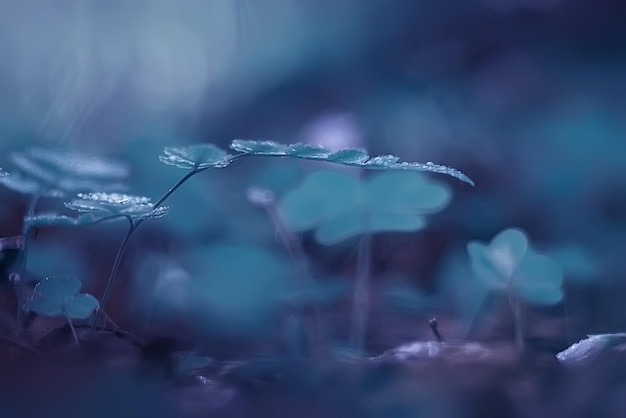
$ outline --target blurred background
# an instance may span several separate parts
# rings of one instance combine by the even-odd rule
[[[507,226],[523,227],[540,249],[559,258],[580,313],[575,335],[625,326],[626,314],[617,308],[623,295],[624,252],[626,242],[626,2],[599,0],[447,0],[438,2],[393,0],[0,1],[0,135],[3,167],[10,171],[9,152],[32,142],[61,146],[121,159],[131,167],[131,191],[155,198],[180,176],[177,170],[159,165],[157,158],[163,146],[213,142],[224,147],[233,138],[271,139],[285,144],[300,141],[333,147],[364,147],[373,154],[397,153],[404,161],[433,161],[461,169],[477,183],[475,189],[438,175],[454,189],[450,207],[434,217],[428,229],[417,235],[379,238],[379,262],[395,253],[391,267],[431,292],[437,279],[464,256],[464,247],[468,239],[488,240]],[[172,245],[192,246],[218,236],[239,244],[253,244],[262,238],[274,242],[272,223],[246,200],[246,188],[254,185],[273,188],[278,195],[318,166],[301,163],[251,162],[194,179],[171,201],[172,212],[163,226],[152,231],[154,250],[172,252]],[[72,273],[83,271],[95,255],[71,256],[85,247],[73,248],[82,238],[74,231],[67,237],[68,248],[50,247],[44,236],[32,267],[41,275],[66,250],[69,258],[80,260],[66,267]],[[1,231],[4,236],[19,233],[25,199],[2,189]],[[336,274],[351,250],[312,249],[314,260],[331,260]],[[108,231],[91,244],[108,256],[118,237]],[[106,272],[92,274],[95,287]]]
[[[332,148],[361,147],[373,154],[395,154],[407,161],[433,161],[460,169],[477,183],[473,188],[446,176],[428,175],[452,191],[449,207],[430,217],[428,227],[415,234],[381,233],[374,237],[371,265],[377,294],[372,307],[369,345],[375,352],[429,334],[425,321],[435,313],[443,316],[443,331],[454,336],[458,318],[470,323],[477,309],[471,295],[465,246],[469,240],[487,241],[508,226],[526,230],[536,249],[557,259],[565,273],[566,304],[543,314],[562,319],[565,308],[569,324],[537,330],[554,352],[589,333],[625,331],[626,279],[626,2],[616,0],[257,0],[0,1],[0,168],[12,171],[11,153],[32,144],[59,146],[121,161],[130,167],[129,191],[158,199],[184,172],[158,162],[163,147],[210,142],[226,148],[233,138],[314,143]],[[209,171],[194,178],[168,201],[172,211],[164,219],[147,223],[129,246],[108,312],[122,326],[152,334],[220,336],[209,352],[216,357],[237,353],[221,339],[257,341],[253,347],[242,347],[242,356],[262,350],[267,336],[276,332],[276,295],[292,291],[294,270],[271,213],[250,200],[249,187],[268,188],[278,200],[312,172],[328,166],[311,162],[247,159],[225,169]],[[28,271],[35,279],[59,273],[79,276],[88,291],[100,296],[125,225],[121,223],[87,228],[42,228],[32,246]],[[346,337],[349,285],[355,273],[356,241],[326,247],[305,234],[296,236],[322,299],[329,303],[331,335]],[[4,187],[0,192],[0,236],[20,235],[27,198]],[[67,213],[60,199],[45,199],[39,209]],[[219,279],[197,282],[197,275]]]

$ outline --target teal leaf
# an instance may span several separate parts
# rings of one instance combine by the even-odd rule
[[[124,190],[124,185],[110,182],[119,181],[127,177],[128,171],[127,167],[116,162],[93,156],[61,148],[53,148],[33,147],[21,152],[12,153],[10,157],[13,165],[18,169],[12,172],[12,179],[6,178],[2,183],[7,187],[18,192],[31,195],[36,194],[47,197],[59,197],[68,192],[103,190]]]
[[[159,218],[167,214],[168,208],[164,206],[156,208],[154,206],[149,198],[142,196],[131,195],[115,193],[91,193],[87,194],[81,193],[76,197],[78,198],[64,204],[67,208],[84,213],[91,213],[102,218],[116,216],[122,216],[129,217],[136,220],[144,219]]]
[[[27,305],[28,309],[38,314],[51,317],[66,315],[72,319],[86,319],[99,305],[98,301],[92,296],[88,294],[79,294],[82,284],[79,280],[73,277],[61,276],[54,276],[42,280],[35,286],[33,294]]]
[[[547,256],[530,253],[523,258],[515,273],[515,279],[513,283],[513,290],[523,299],[529,302],[544,305],[552,305],[561,301],[563,294],[561,287],[563,282],[563,273],[559,264]]]
[[[163,155],[158,158],[162,163],[180,168],[191,170],[201,170],[209,168],[222,168],[228,166],[232,160],[232,156],[220,148],[212,144],[200,144],[178,147],[164,147]]]
[[[38,296],[43,297],[63,303],[67,300],[71,298],[80,291],[82,284],[79,280],[73,277],[61,276],[55,276],[41,280],[35,287],[34,292]]]
[[[86,319],[99,307],[99,303],[97,299],[93,296],[89,294],[83,293],[74,297],[66,302],[65,309],[65,314],[72,319]]]
[[[475,241],[468,243],[467,250],[470,256],[472,268],[477,276],[484,281],[494,285],[501,285],[505,286],[512,278],[514,272],[521,260],[526,254],[528,250],[528,240],[524,232],[515,228],[508,228],[500,233],[487,245]]]
[[[528,302],[544,305],[551,305],[559,302],[563,295],[561,287],[563,279],[562,269],[555,261],[546,256],[537,254],[531,249],[526,234],[520,230],[513,227],[500,232],[488,245],[478,242],[470,242],[467,246],[467,251],[470,258],[472,270],[475,277],[492,288],[499,289],[508,289],[518,297]]]
[[[399,157],[388,155],[370,157],[366,151],[361,149],[345,149],[334,152],[321,146],[313,146],[299,143],[295,144],[285,145],[270,141],[244,140],[238,139],[231,142],[230,147],[234,150],[247,155],[288,157],[322,161],[349,166],[353,166],[376,170],[396,170],[425,171],[449,175],[469,184],[474,185],[473,181],[463,173],[455,169],[442,165],[435,164],[431,162],[424,163],[410,162],[399,162]]]
[[[284,302],[293,307],[311,307],[332,304],[349,295],[350,291],[350,287],[344,283],[336,280],[335,281],[315,282],[308,283],[284,295]]]
[[[292,231],[299,232],[314,229],[316,241],[326,245],[331,245],[352,237],[363,234],[392,231],[399,232],[414,232],[426,227],[425,215],[442,209],[450,202],[450,192],[448,188],[424,177],[421,173],[411,172],[389,172],[377,174],[366,180],[361,180],[347,173],[324,170],[312,173],[298,188],[285,194],[279,203],[279,210],[286,224]]]

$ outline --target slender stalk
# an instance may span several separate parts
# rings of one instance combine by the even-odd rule
[[[23,338],[23,308],[24,300],[25,276],[28,252],[30,241],[30,235],[31,227],[28,222],[24,221],[22,228],[22,234],[24,240],[17,271],[13,274],[16,274],[17,286],[16,299],[17,303],[16,320],[16,339],[21,342]],[[30,218],[34,215],[36,207],[40,197],[40,193],[31,196],[28,206],[26,215],[24,219]]]
[[[129,228],[119,247],[108,279],[107,284],[100,303],[100,309],[97,310],[95,314],[94,319],[88,338],[92,337],[98,323],[101,312],[105,307],[109,297],[120,265],[123,254],[124,253],[130,238],[138,225],[128,216]]]
[[[299,242],[287,228],[276,208],[274,201],[265,205],[265,210],[276,229],[281,243],[288,253],[295,270],[301,286],[309,279],[310,274],[307,267],[306,256]],[[313,324],[309,321],[305,321],[305,326],[310,345],[310,349],[312,353],[318,354],[317,346],[321,339],[321,311],[319,305],[315,302]]]
[[[179,188],[188,180],[193,176],[198,173],[204,170],[200,169],[193,169],[184,176],[173,186],[153,205],[155,209],[159,207]]]
[[[365,234],[360,238],[356,272],[356,280],[353,305],[350,342],[353,349],[358,352],[362,352],[364,345],[365,336],[367,327],[369,304],[369,290],[371,253],[371,238],[370,234]]]
[[[514,321],[515,343],[517,347],[520,351],[523,351],[525,347],[524,339],[523,326],[523,310],[519,300],[515,300],[512,298],[510,298],[510,302],[512,309],[514,317]]]
[[[66,319],[69,325],[75,342],[77,346],[80,345],[79,338],[72,320],[71,319],[66,313],[65,315]]]

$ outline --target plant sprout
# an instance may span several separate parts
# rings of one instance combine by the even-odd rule
[[[83,284],[77,279],[73,277],[58,276],[46,278],[39,282],[35,287],[33,295],[27,305],[27,309],[41,315],[52,317],[64,316],[69,324],[75,343],[79,346],[79,339],[74,325],[72,320],[83,320],[88,318],[99,307],[99,303],[96,298],[89,294],[85,293],[79,293]]]
[[[66,203],[66,207],[79,212],[93,215],[102,219],[106,219],[125,218],[129,224],[129,228],[119,247],[101,301],[103,309],[106,305],[124,252],[131,236],[138,226],[144,221],[148,219],[160,218],[167,213],[168,208],[163,206],[157,207],[147,197],[130,195],[115,193],[91,193],[87,194],[79,194],[78,198]],[[98,319],[97,314],[92,326],[90,335],[93,335]]]
[[[22,340],[22,311],[25,281],[23,277],[26,270],[29,245],[33,223],[25,221],[35,217],[36,206],[41,198],[48,197],[58,198],[70,193],[83,191],[110,190],[123,188],[119,181],[124,179],[128,174],[128,170],[125,166],[112,161],[60,148],[31,147],[23,152],[14,152],[9,156],[16,169],[8,176],[0,176],[0,184],[16,192],[30,196],[22,228],[22,235],[24,239],[24,245],[17,263],[17,267],[11,276],[16,287],[17,298],[16,335],[18,340]]]
[[[352,319],[351,345],[353,350],[362,351],[367,322],[367,314],[369,302],[370,235],[380,232],[413,232],[424,228],[427,224],[424,215],[436,212],[444,208],[450,202],[450,191],[443,185],[423,177],[420,173],[402,172],[392,172],[382,173],[364,181],[346,173],[329,171],[319,171],[310,175],[300,187],[285,195],[280,203],[280,212],[288,227],[295,232],[314,230],[315,238],[321,244],[332,245],[355,236],[360,236]]]
[[[467,244],[467,249],[471,262],[471,266],[475,276],[493,290],[506,291],[515,319],[516,340],[518,347],[523,348],[522,314],[520,301],[541,305],[553,305],[560,302],[563,297],[563,292],[561,288],[563,281],[563,272],[558,263],[546,256],[535,253],[530,247],[526,234],[521,230],[514,228],[509,228],[496,235],[488,245],[474,241]]]

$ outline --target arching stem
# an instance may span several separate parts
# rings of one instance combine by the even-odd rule
[[[129,224],[129,228],[119,247],[108,279],[107,284],[100,303],[100,309],[97,310],[95,314],[94,319],[88,338],[92,337],[94,333],[100,317],[100,313],[105,307],[109,297],[118,271],[120,266],[122,257],[125,251],[130,238],[138,225],[138,221],[136,224],[131,217],[127,217]]]

